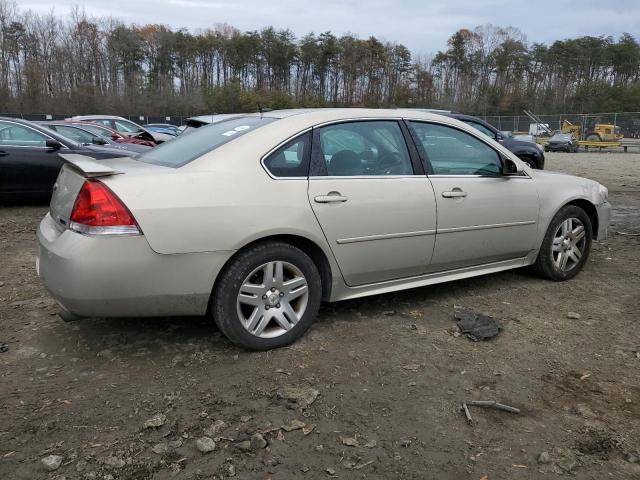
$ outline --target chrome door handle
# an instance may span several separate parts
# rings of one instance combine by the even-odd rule
[[[321,195],[314,197],[314,201],[318,203],[324,203],[343,202],[347,201],[348,197],[342,195],[338,192],[333,191],[325,195]]]
[[[451,191],[443,191],[442,193],[442,197],[447,198],[453,198],[466,197],[468,193],[458,189],[455,189]]]

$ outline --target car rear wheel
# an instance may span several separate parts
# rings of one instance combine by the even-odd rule
[[[239,254],[222,273],[215,290],[211,310],[215,321],[219,328],[234,344],[250,350],[264,350],[286,346],[304,334],[316,317],[321,300],[322,287],[320,275],[314,261],[301,250],[289,244],[281,242],[268,242],[254,246]]]
[[[537,169],[538,168],[536,163],[532,158],[528,157],[521,157],[521,160],[531,168],[533,169]]]
[[[589,217],[584,210],[576,206],[570,205],[562,208],[554,217],[549,226],[541,246],[534,268],[541,275],[551,280],[558,281],[568,280],[579,273],[588,258],[592,241],[592,225]]]

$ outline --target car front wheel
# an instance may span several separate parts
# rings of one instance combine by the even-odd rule
[[[588,258],[592,241],[592,226],[590,218],[583,209],[573,205],[569,205],[562,208],[551,221],[541,246],[534,268],[538,273],[547,278],[556,281],[568,280],[579,273]]]
[[[211,310],[215,321],[221,331],[234,344],[250,350],[263,350],[282,347],[291,343],[304,334],[316,317],[321,302],[322,288],[320,275],[314,262],[306,253],[294,246],[281,242],[266,242],[250,248],[236,256],[222,273],[215,290]]]

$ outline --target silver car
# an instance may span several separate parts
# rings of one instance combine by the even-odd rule
[[[38,275],[62,308],[62,318],[210,315],[230,341],[248,349],[268,349],[289,344],[305,332],[316,317],[321,301],[331,302],[438,283],[532,265],[543,276],[554,281],[570,279],[581,270],[588,257],[592,239],[605,239],[610,216],[607,188],[591,180],[528,168],[512,153],[470,126],[449,117],[411,110],[321,109],[283,111],[237,116],[196,130],[137,157],[97,161],[82,155],[68,155],[57,180],[49,213],[39,225]]]

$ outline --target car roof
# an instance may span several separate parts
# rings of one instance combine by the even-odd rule
[[[353,119],[400,118],[406,118],[443,121],[444,119],[451,120],[451,116],[420,109],[405,108],[387,109],[359,108],[319,108],[315,109],[300,109],[278,110],[261,113],[249,114],[253,116],[261,115],[268,117],[280,119],[295,118],[296,121],[302,121],[317,124],[325,122]]]
[[[81,120],[102,119],[106,119],[123,120],[132,121],[120,116],[106,115],[76,115],[78,116],[73,116],[68,119],[71,120]]]

